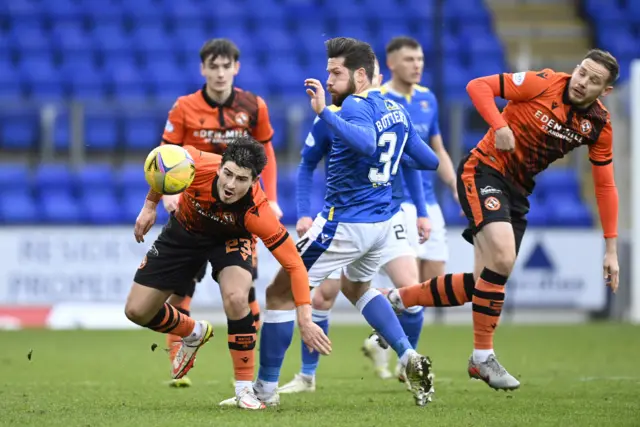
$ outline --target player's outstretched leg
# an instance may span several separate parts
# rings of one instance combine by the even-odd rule
[[[278,384],[281,368],[286,352],[290,345],[293,337],[296,314],[289,277],[284,269],[280,269],[273,281],[266,289],[266,306],[260,338],[260,350],[258,379],[254,384],[254,389],[258,398],[268,406],[277,406],[279,402]]]
[[[343,283],[342,291],[363,315],[367,321],[380,335],[396,353],[399,359],[406,370],[407,378],[411,386],[416,405],[423,406],[430,402],[434,393],[433,382],[433,375],[431,371],[431,362],[428,358],[417,353],[410,343],[388,300],[377,290],[369,287],[369,282],[355,282],[348,280]]]
[[[206,321],[197,321],[182,313],[166,301],[170,293],[149,287],[134,283],[129,294],[125,308],[125,315],[134,323],[165,334],[171,333],[182,338],[180,347],[172,364],[172,378],[183,378],[193,366],[197,352],[213,335],[213,329],[210,323]]]
[[[339,272],[337,278],[333,277],[325,280],[321,285],[313,290],[312,303],[312,319],[328,336],[330,311],[340,290]],[[314,392],[316,388],[316,383],[315,374],[319,363],[320,355],[317,351],[310,352],[306,345],[301,340],[301,349],[302,367],[300,373],[296,374],[292,380],[278,388],[278,392],[286,394],[304,392]]]
[[[511,224],[504,222],[495,222],[486,225],[477,235],[474,240],[474,246],[476,253],[476,269],[480,270],[477,281],[473,282],[473,273],[452,274],[436,277],[426,282],[397,290],[390,291],[387,296],[396,311],[403,310],[406,306],[421,305],[426,307],[451,306],[461,305],[468,302],[472,302],[474,334],[474,351],[469,363],[468,370],[470,377],[483,380],[492,388],[510,390],[519,388],[520,382],[507,372],[497,360],[493,348],[493,336],[498,325],[505,294],[505,285],[515,259],[515,240]]]
[[[192,298],[195,290],[196,280],[201,280],[202,278],[199,274],[200,279],[196,278],[191,285],[179,294],[174,294],[169,298],[168,302],[175,307],[178,311],[187,316],[190,316],[190,307]],[[179,349],[182,338],[174,334],[170,333],[166,337],[166,341],[169,358],[171,365]],[[185,376],[179,379],[171,379],[168,386],[178,388],[191,386],[191,380]],[[202,276],[204,276],[205,272],[202,272]]]

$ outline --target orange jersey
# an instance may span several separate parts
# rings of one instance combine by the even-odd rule
[[[557,73],[550,69],[512,74],[508,73],[476,79],[469,84],[468,90],[475,103],[485,99],[479,96],[474,98],[474,91],[480,92],[482,83],[494,89],[495,94],[509,101],[502,114],[502,118],[512,131],[515,137],[515,150],[511,152],[498,151],[495,146],[495,131],[501,124],[494,124],[474,150],[474,154],[484,163],[496,169],[511,180],[528,195],[533,191],[535,175],[544,170],[554,161],[563,157],[575,148],[585,145],[589,147],[589,155],[592,162],[597,165],[604,165],[612,161],[612,132],[608,110],[598,101],[585,110],[579,110],[570,104],[567,93],[570,75],[563,73]],[[482,115],[481,105],[475,105]],[[496,116],[496,122],[501,121]]]
[[[265,187],[269,200],[277,201],[277,170],[274,151],[271,142],[274,132],[270,122],[268,107],[262,98],[252,93],[234,87],[230,96],[223,104],[219,104],[208,96],[204,87],[194,93],[178,98],[169,113],[162,138],[163,143],[191,146],[203,151],[212,153],[223,154],[229,143],[238,137],[249,135],[259,142],[264,143],[268,161],[262,175]]]
[[[217,181],[222,157],[217,154],[204,152],[189,145],[186,149],[193,157],[196,169],[195,177],[189,188],[182,193],[175,216],[179,223],[187,230],[196,234],[208,236],[221,241],[232,239],[252,239],[252,235],[257,235],[291,277],[293,294],[297,305],[310,304],[308,276],[307,271],[288,232],[276,217],[258,183],[254,184],[250,191],[240,200],[232,204],[224,204],[218,200]],[[253,252],[248,247],[247,252]]]
[[[223,154],[229,142],[238,137],[250,135],[259,142],[267,143],[273,138],[273,130],[270,123],[268,109],[263,99],[255,94],[234,87],[231,96],[224,104],[218,104],[207,95],[204,88],[194,93],[178,98],[169,113],[168,118],[162,138],[163,142],[181,145],[191,145],[202,151],[219,154]]]

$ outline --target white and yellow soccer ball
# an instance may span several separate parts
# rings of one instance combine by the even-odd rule
[[[194,161],[189,152],[180,146],[167,144],[157,147],[150,152],[145,161],[144,166],[145,179],[153,191],[166,195],[172,195],[181,193],[189,187],[193,181],[195,176],[195,166]]]

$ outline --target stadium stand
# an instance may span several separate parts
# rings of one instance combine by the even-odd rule
[[[70,101],[84,102],[84,146],[88,153],[126,152],[138,158],[158,143],[167,112],[175,97],[195,91],[201,86],[197,51],[206,38],[230,37],[243,51],[237,85],[262,95],[270,105],[272,123],[277,133],[274,143],[278,151],[291,150],[286,128],[286,109],[273,106],[306,101],[300,82],[308,76],[324,77],[324,39],[341,34],[369,40],[380,55],[390,37],[402,34],[414,36],[423,44],[427,58],[424,85],[433,83],[428,57],[436,49],[431,29],[434,17],[432,0],[361,0],[352,3],[339,0],[216,0],[215,9],[202,0],[160,0],[106,0],[101,2],[25,0],[1,4],[0,12],[0,78],[0,98],[8,101],[17,100],[20,107],[0,113],[0,150],[15,153],[38,150],[41,135],[40,106],[49,101],[59,106],[53,136],[55,150],[69,150],[71,135],[68,106]],[[117,166],[88,164],[76,171],[66,165],[40,164],[32,169],[22,164],[3,164],[0,168],[0,223],[81,223],[104,224],[133,222],[146,192],[140,164]],[[474,77],[508,70],[502,45],[494,31],[490,11],[481,0],[449,0],[444,4],[443,49],[446,55],[443,86],[446,101],[466,101],[465,84]],[[591,210],[582,201],[578,179],[573,170],[551,169],[540,177],[540,195],[532,201],[531,224],[536,225],[589,226],[592,222]],[[636,1],[585,0],[584,9],[597,25],[599,45],[619,55],[626,73],[625,61],[640,54],[639,34],[640,10]],[[295,168],[280,161],[279,190],[286,223],[295,224],[294,199]],[[459,208],[449,195],[443,195],[443,206],[449,224],[460,224]],[[463,129],[463,148],[468,149],[482,136],[472,129]],[[319,209],[322,195],[322,178],[319,171],[314,203]],[[597,8],[603,2],[615,7]],[[381,72],[390,75],[384,63]],[[354,27],[355,18],[364,24]],[[313,117],[307,116],[305,128]],[[144,104],[145,108],[127,107]]]

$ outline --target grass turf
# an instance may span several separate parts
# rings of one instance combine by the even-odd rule
[[[395,380],[382,381],[373,376],[371,365],[361,356],[360,345],[369,332],[365,327],[334,326],[330,332],[334,353],[321,359],[316,393],[281,395],[281,408],[251,413],[232,408],[218,408],[218,402],[233,395],[231,362],[226,345],[225,327],[216,327],[216,337],[201,350],[196,367],[189,374],[194,386],[187,389],[171,389],[165,385],[169,371],[163,336],[150,331],[56,331],[30,330],[0,333],[0,426],[171,426],[180,425],[251,426],[374,426],[387,425],[490,426],[637,426],[640,421],[640,405],[637,399],[640,382],[640,374],[635,371],[640,351],[640,328],[616,324],[593,324],[577,326],[501,326],[496,338],[499,359],[523,384],[516,392],[495,392],[483,383],[469,380],[465,371],[472,341],[471,326],[431,326],[424,329],[419,350],[432,358],[436,375],[435,401],[425,408],[414,407],[412,396]],[[286,383],[299,368],[300,345],[296,335],[286,360],[280,384]],[[26,355],[33,349],[31,361]],[[152,353],[152,343],[159,347]]]

